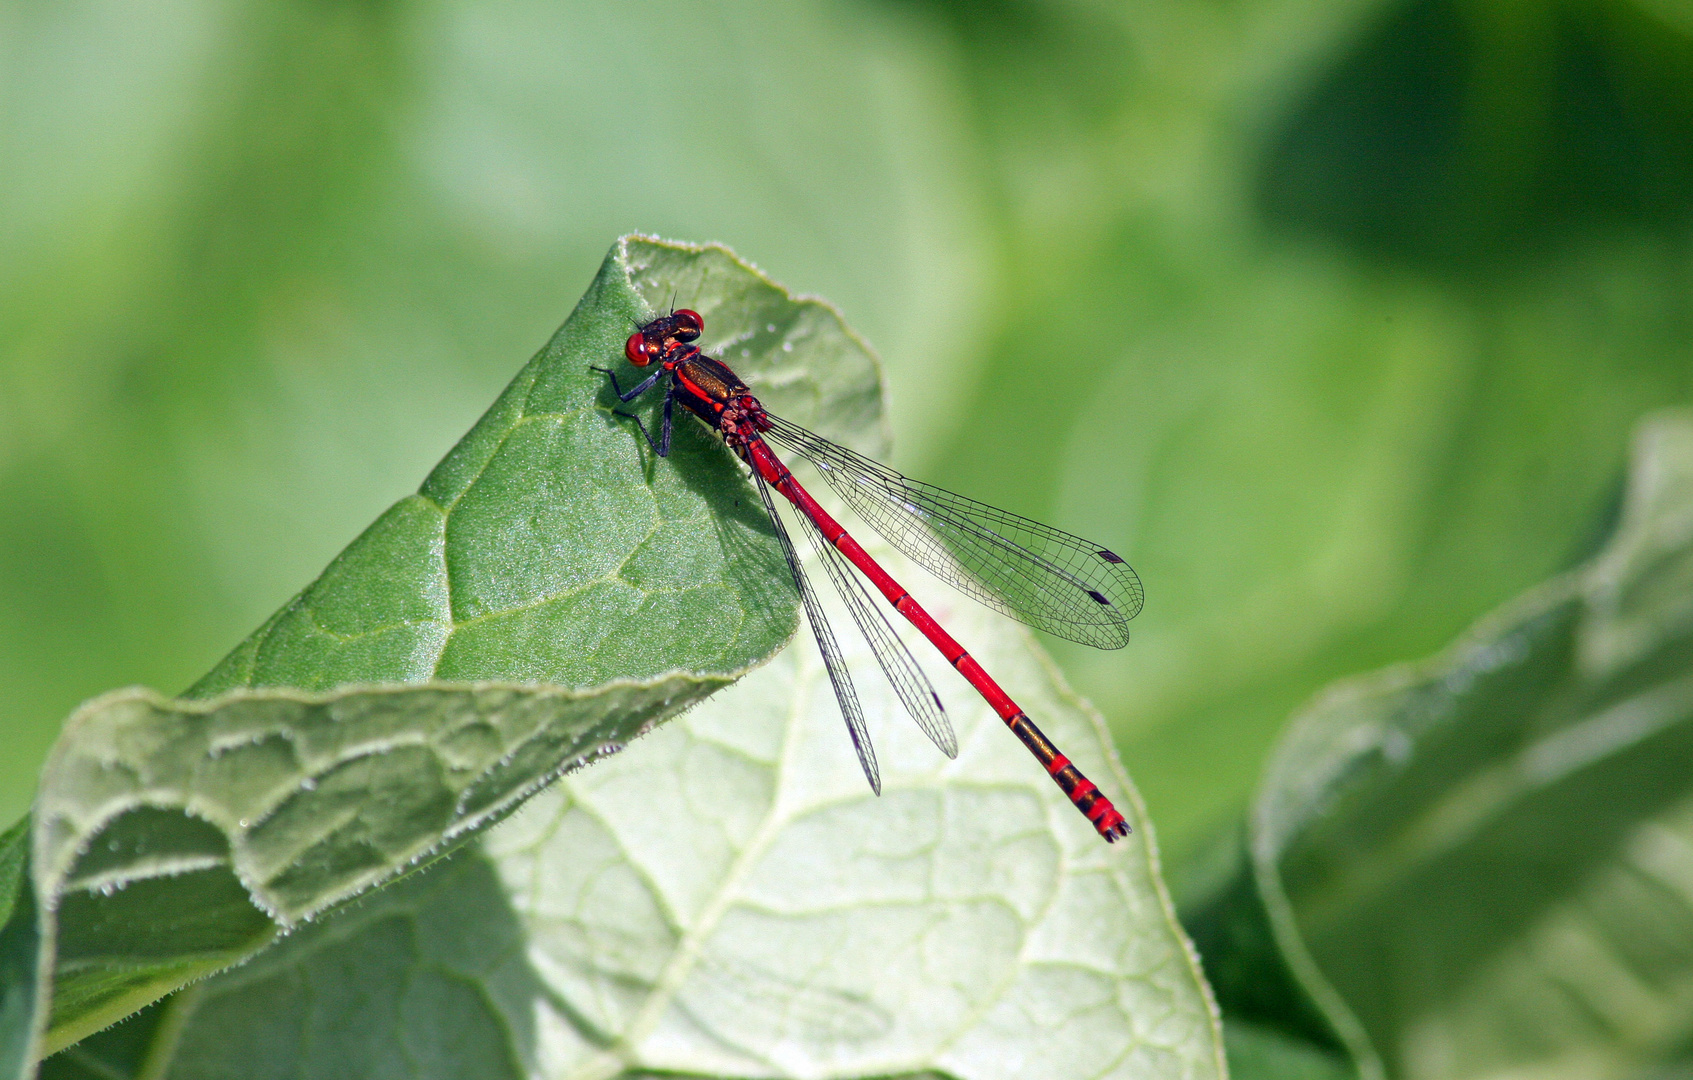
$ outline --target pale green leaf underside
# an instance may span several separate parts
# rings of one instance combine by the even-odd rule
[[[878,799],[865,786],[814,649],[797,647],[619,755],[555,784],[470,849],[172,1000],[153,1055],[156,1076],[217,1077],[231,1060],[256,1062],[244,1075],[301,1078],[343,1076],[599,1078],[657,1072],[704,1076],[863,1077],[929,1072],[970,1079],[1221,1077],[1221,1046],[1201,978],[1157,878],[1149,831],[1096,719],[1067,692],[1021,630],[966,602],[936,609],[1130,818],[1136,831],[1126,842],[1105,846],[998,721],[954,675],[938,684],[960,733],[960,757],[944,759],[908,721],[854,634],[843,634],[882,758],[886,789]]]
[[[574,314],[414,494],[387,511],[310,585],[190,691],[209,705],[173,704],[145,691],[111,694],[84,707],[68,726],[45,772],[34,820],[35,886],[58,934],[43,941],[56,975],[46,1049],[61,1047],[193,979],[251,954],[285,928],[391,876],[451,839],[498,817],[555,774],[616,747],[770,657],[795,631],[797,602],[770,527],[732,456],[698,424],[681,415],[673,458],[658,463],[593,366],[621,366],[626,334],[677,295],[714,318],[712,342],[733,350],[773,404],[871,450],[883,441],[877,361],[824,302],[794,298],[726,250],[628,237],[617,242]],[[427,689],[374,690],[368,684],[428,684]]]
[[[1590,566],[1549,583],[1484,622],[1445,654],[1420,667],[1397,669],[1335,688],[1299,719],[1273,760],[1256,814],[1254,852],[1265,897],[1285,952],[1370,1073],[1417,1078],[1630,1078],[1679,1060],[1693,1040],[1693,415],[1669,412],[1647,421],[1638,435],[1624,516],[1616,538]]]

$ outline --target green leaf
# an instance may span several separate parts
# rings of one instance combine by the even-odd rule
[[[791,299],[722,251],[622,240],[572,320],[413,497],[397,505],[182,701],[126,690],[89,703],[73,720],[47,767],[34,820],[34,879],[47,904],[56,968],[49,1048],[63,1045],[191,981],[187,990],[48,1059],[45,1076],[368,1075],[606,1075],[654,1071],[861,1075],[941,1069],[954,1075],[1222,1076],[1222,1045],[1203,981],[1158,880],[1150,831],[1095,718],[1070,696],[1024,634],[982,610],[937,608],[1134,820],[1139,835],[1106,847],[986,707],[958,682],[960,759],[945,761],[905,722],[883,733],[885,799],[865,789],[813,649],[795,650],[640,745],[542,793],[483,849],[454,844],[511,811],[555,775],[608,752],[726,684],[792,633],[794,598],[760,509],[723,446],[685,419],[671,460],[657,462],[586,364],[617,356],[630,321],[680,287],[707,319],[708,342],[784,414],[866,450],[882,443],[875,365],[828,307]],[[644,594],[635,605],[597,605],[588,621],[570,603],[610,586]],[[898,703],[879,678],[860,687],[872,718],[896,716]],[[452,678],[551,679],[554,685],[443,681]],[[418,685],[325,687],[341,682],[410,679]],[[421,870],[372,895],[371,888],[414,866]],[[848,662],[875,670],[856,640]]]
[[[36,809],[35,888],[54,902],[56,972],[48,1050],[87,1035],[188,982],[240,961],[279,936],[504,815],[555,774],[604,755],[721,684],[680,674],[651,682],[612,684],[584,691],[492,684],[471,687],[369,688],[316,696],[287,691],[241,692],[205,702],[172,701],[145,690],[121,690],[89,703],[73,717],[48,766]]]
[[[1534,590],[1483,622],[1445,653],[1422,665],[1395,668],[1332,688],[1295,721],[1270,765],[1253,820],[1252,852],[1260,890],[1282,956],[1355,1055],[1366,1077],[1632,1077],[1680,1060],[1693,1036],[1693,513],[1693,414],[1675,411],[1654,417],[1639,430],[1624,517],[1616,536],[1591,564]]]
[[[36,1054],[35,1036],[39,1023],[40,950],[37,907],[29,871],[29,819],[25,817],[0,836],[0,1077],[19,1076],[33,1061]]]
[[[837,435],[880,443],[879,375],[870,353],[821,301],[797,301],[722,248],[693,248],[629,236],[619,241],[570,319],[412,496],[395,505],[341,554],[318,579],[194,687],[192,697],[249,685],[321,689],[352,682],[519,680],[578,687],[681,670],[722,680],[767,655],[794,629],[794,606],[773,601],[769,581],[781,579],[774,541],[732,455],[697,423],[677,424],[677,449],[665,468],[655,468],[636,425],[610,413],[618,404],[604,375],[589,368],[619,363],[628,332],[684,288],[711,330],[706,343],[729,348],[742,374],[771,384],[771,404],[807,422],[827,417]]]
[[[961,738],[958,759],[944,759],[908,720],[856,635],[842,634],[879,747],[886,787],[879,799],[864,784],[815,648],[794,648],[621,754],[561,780],[468,849],[296,934],[250,962],[174,997],[138,1046],[124,1024],[52,1060],[48,1077],[135,1075],[141,1059],[152,1077],[476,1077],[751,1076],[874,1077],[927,1073],[960,1078],[1223,1077],[1221,1042],[1201,977],[1158,879],[1151,832],[1096,716],[1076,699],[1023,631],[972,603],[935,610],[1126,813],[1136,831],[1124,843],[1105,845],[986,706],[954,675],[940,684]],[[913,569],[877,544],[872,549],[903,580]]]
[[[684,416],[672,459],[657,462],[593,366],[616,362],[629,329],[684,287],[713,330],[706,343],[727,351],[783,411],[869,450],[883,442],[876,361],[822,301],[794,299],[727,251],[628,237],[618,241],[576,312],[415,494],[387,511],[312,584],[197,684],[186,702],[143,691],[120,691],[88,703],[69,721],[44,773],[33,819],[33,887],[47,914],[46,961],[55,971],[46,1049],[59,1048],[210,972],[221,969],[507,813],[554,776],[609,752],[764,661],[794,633],[797,602],[768,522],[727,448]]]

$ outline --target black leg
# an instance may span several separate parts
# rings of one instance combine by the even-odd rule
[[[667,458],[671,444],[672,430],[673,405],[675,394],[674,385],[666,394],[663,410],[663,419],[661,431],[661,439],[655,441],[638,415],[614,409],[614,415],[634,420],[646,441],[658,457]]]
[[[606,374],[620,400],[626,403],[643,394],[648,390],[665,374],[665,370],[661,368],[628,392],[622,391],[614,372],[608,369],[590,365],[590,370]]]
[[[660,453],[660,457],[667,457],[671,445],[672,429],[673,406],[676,395],[676,387],[673,381],[667,392],[663,409],[662,432],[662,440],[663,449]]]

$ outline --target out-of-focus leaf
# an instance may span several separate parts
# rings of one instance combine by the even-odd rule
[[[1693,186],[1688,38],[1644,27],[1628,8],[1687,7],[1678,0],[1370,0],[992,4],[930,0],[961,40],[987,168],[999,184],[1007,283],[972,334],[982,362],[948,451],[923,477],[1097,540],[1128,558],[1147,583],[1147,612],[1121,655],[1054,643],[1054,655],[1112,723],[1177,865],[1209,834],[1240,819],[1286,716],[1330,680],[1438,649],[1483,613],[1591,553],[1603,514],[1614,505],[1627,435],[1642,413],[1691,398],[1688,192]],[[1411,197],[1379,211],[1413,239],[1466,230],[1471,257],[1441,262],[1403,258],[1326,226],[1385,188]],[[1446,197],[1438,224],[1422,215],[1430,168],[1503,181],[1486,200]],[[1511,34],[1519,19],[1557,32],[1556,49]],[[1295,181],[1302,215],[1265,189]],[[1518,171],[1520,150],[1542,153],[1553,168]],[[1474,111],[1475,126],[1448,124],[1450,104]],[[1510,184],[1533,181],[1532,200]]]
[[[220,969],[508,812],[552,777],[605,753],[729,682],[776,651],[796,627],[796,601],[768,522],[725,447],[690,420],[679,426],[674,457],[658,463],[593,366],[616,362],[629,329],[685,284],[714,336],[786,412],[872,451],[883,442],[877,364],[827,304],[793,298],[726,251],[628,237],[614,245],[597,280],[555,337],[413,496],[398,503],[195,689],[210,701],[173,703],[147,691],[124,691],[89,702],[69,723],[45,771],[34,817],[33,883],[52,931],[40,944],[55,974],[45,1047],[55,1050],[212,971]],[[323,689],[376,682],[427,684],[417,689]]]
[[[1693,192],[1693,38],[1684,14],[1677,20],[1653,0],[1525,0],[1506,9],[1490,8],[1487,0],[1406,0],[1385,6],[1335,58],[1276,132],[1258,178],[1260,210],[1275,223],[1336,239],[1375,258],[1473,281],[1531,266],[1582,236],[1614,232],[1684,236]]]
[[[1327,1054],[1345,1061],[1347,1048],[1292,968],[1281,948],[1271,920],[1261,900],[1248,854],[1244,827],[1231,836],[1225,853],[1206,880],[1175,877],[1180,917],[1204,963],[1205,975],[1225,1016],[1232,1054],[1279,1061],[1288,1056],[1280,1050],[1292,1047],[1305,1056]],[[1198,860],[1188,861],[1190,871]]]
[[[1630,1078],[1679,1060],[1693,1035],[1693,413],[1659,414],[1639,429],[1624,518],[1613,541],[1589,566],[1545,584],[1486,620],[1438,658],[1338,685],[1298,718],[1272,760],[1253,820],[1252,849],[1259,889],[1283,956],[1356,1056],[1365,1075],[1437,1080],[1490,1077]]]
[[[1275,1029],[1232,1019],[1225,1024],[1224,1032],[1230,1077],[1234,1080],[1350,1080],[1357,1075],[1342,1055],[1331,1049],[1317,1046]]]
[[[880,751],[885,785],[880,799],[867,790],[814,648],[796,648],[615,756],[552,786],[478,844],[172,999],[139,1045],[120,1026],[50,1061],[47,1078],[130,1076],[143,1058],[152,1077],[438,1077],[876,1077],[929,1073],[969,1080],[1221,1078],[1223,1050],[1204,986],[1159,881],[1151,832],[1100,726],[1020,629],[968,602],[940,599],[934,609],[1128,815],[1136,832],[1107,846],[960,678],[941,684],[961,739],[958,759],[945,760],[911,723],[855,634],[843,635]],[[914,570],[878,544],[873,549],[897,576]]]

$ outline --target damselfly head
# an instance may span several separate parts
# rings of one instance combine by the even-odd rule
[[[688,309],[680,309],[650,321],[629,337],[626,343],[626,355],[632,364],[639,367],[663,359],[674,347],[695,341],[703,331],[703,319],[698,313]]]

